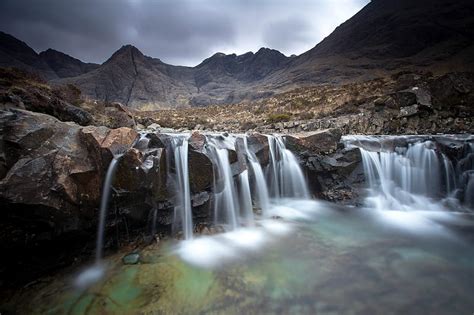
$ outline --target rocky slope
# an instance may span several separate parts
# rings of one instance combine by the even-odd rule
[[[148,72],[138,71],[141,84],[133,85],[134,80],[129,80],[127,85],[116,87],[104,80],[99,68],[94,75],[70,79],[66,82],[77,84],[88,95],[98,98],[126,102],[133,106],[148,109],[167,107],[183,107],[231,103],[265,97],[302,86],[326,83],[338,84],[363,81],[405,70],[416,71],[430,71],[436,74],[443,74],[449,71],[474,71],[474,10],[472,2],[467,0],[401,1],[377,0],[370,3],[357,14],[339,27],[330,35],[315,47],[301,56],[289,58],[274,50],[262,49],[255,54],[249,53],[240,56],[216,54],[194,68],[175,67],[161,63],[159,67],[148,64]],[[147,77],[160,77],[161,90],[148,82]],[[109,69],[104,69],[108,77],[121,78],[120,71],[110,73]],[[99,85],[102,92],[94,92],[91,81]]]
[[[345,134],[418,134],[451,133],[468,133],[474,131],[474,76],[472,72],[454,73],[438,76],[426,74],[401,72],[393,75],[363,82],[336,86],[324,85],[297,89],[261,100],[224,106],[210,106],[203,108],[147,112],[135,112],[135,118],[141,128],[154,123],[162,126],[180,129],[193,129],[235,132],[255,131],[269,133],[293,133],[338,127]]]
[[[89,63],[85,63],[79,60],[61,52],[57,51],[53,49],[49,49],[42,52],[38,55],[45,63],[49,65],[59,78],[75,77],[80,75],[91,71],[99,67],[99,64]]]
[[[325,83],[340,84],[365,81],[403,70],[431,72],[438,74],[455,71],[474,71],[474,10],[472,1],[436,0],[403,1],[377,0],[371,2],[359,12],[312,49],[300,56],[288,58],[276,50],[264,48],[255,53],[248,53],[241,55],[217,53],[194,68],[169,65],[157,59],[145,56],[135,47],[127,45],[115,52],[110,59],[100,66],[85,63],[61,53],[49,50],[38,55],[23,43],[5,34],[0,39],[1,54],[0,65],[11,65],[39,73],[48,79],[56,79],[54,84],[75,84],[88,98],[109,102],[119,102],[133,108],[148,109],[176,108],[234,103],[263,98],[299,87]]]
[[[33,73],[45,79],[50,80],[69,77],[76,76],[86,73],[98,67],[98,65],[89,63],[85,63],[66,54],[50,49],[38,54],[25,43],[10,35],[0,31],[0,67],[12,67]]]
[[[27,71],[41,76],[47,79],[54,79],[59,77],[57,75],[45,61],[41,59],[37,53],[25,43],[6,33],[0,31],[0,67],[13,67]]]
[[[276,50],[262,48],[255,54],[250,52],[243,55],[227,55],[218,53],[207,59],[194,68],[168,65],[157,59],[145,56],[135,47],[127,45],[117,51],[99,68],[89,73],[76,77],[55,81],[58,84],[70,83],[79,87],[84,94],[94,99],[108,101],[117,101],[130,107],[144,109],[170,108],[208,105],[214,103],[231,103],[245,98],[255,83],[285,64],[289,59]]]

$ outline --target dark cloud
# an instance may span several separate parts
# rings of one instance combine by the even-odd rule
[[[159,58],[168,63],[194,65],[217,51],[241,53],[255,51],[264,46],[278,49],[287,54],[299,54],[312,47],[337,26],[366,4],[368,0],[296,0],[290,1],[272,0],[127,0],[3,0],[0,3],[0,29],[25,41],[37,51],[54,48],[86,61],[103,62],[117,49],[124,44],[133,44],[148,55]]]

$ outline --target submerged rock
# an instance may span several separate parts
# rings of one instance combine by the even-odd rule
[[[130,253],[123,257],[122,260],[123,264],[127,265],[131,265],[138,264],[140,259],[140,254],[136,253]]]

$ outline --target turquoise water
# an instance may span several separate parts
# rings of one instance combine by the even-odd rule
[[[23,313],[54,314],[472,314],[474,309],[474,220],[470,215],[453,213],[401,212],[382,213],[371,210],[338,207],[320,202],[290,201],[283,206],[275,208],[275,214],[283,218],[260,222],[258,226],[223,235],[199,238],[192,242],[169,241],[142,249],[138,265],[123,265],[121,261],[122,253],[107,258],[107,270],[102,280],[87,288],[79,288],[74,285],[75,274],[48,280],[41,285],[18,294],[10,303]]]

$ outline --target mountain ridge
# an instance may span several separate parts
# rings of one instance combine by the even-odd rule
[[[474,70],[474,4],[467,0],[420,0],[414,1],[402,0],[395,2],[387,0],[377,0],[371,2],[351,18],[336,28],[332,33],[311,49],[301,55],[288,57],[276,50],[262,47],[256,53],[250,52],[239,55],[216,53],[193,67],[169,65],[159,59],[146,56],[134,45],[124,45],[112,54],[110,58],[101,65],[87,64],[59,52],[55,55],[62,56],[63,64],[59,67],[44,57],[45,70],[52,69],[53,73],[47,72],[47,79],[56,84],[73,84],[79,87],[85,96],[103,101],[117,101],[134,108],[143,109],[177,108],[232,103],[266,97],[298,87],[321,84],[342,84],[347,82],[368,80],[400,71],[425,71],[442,73],[459,70]]]

